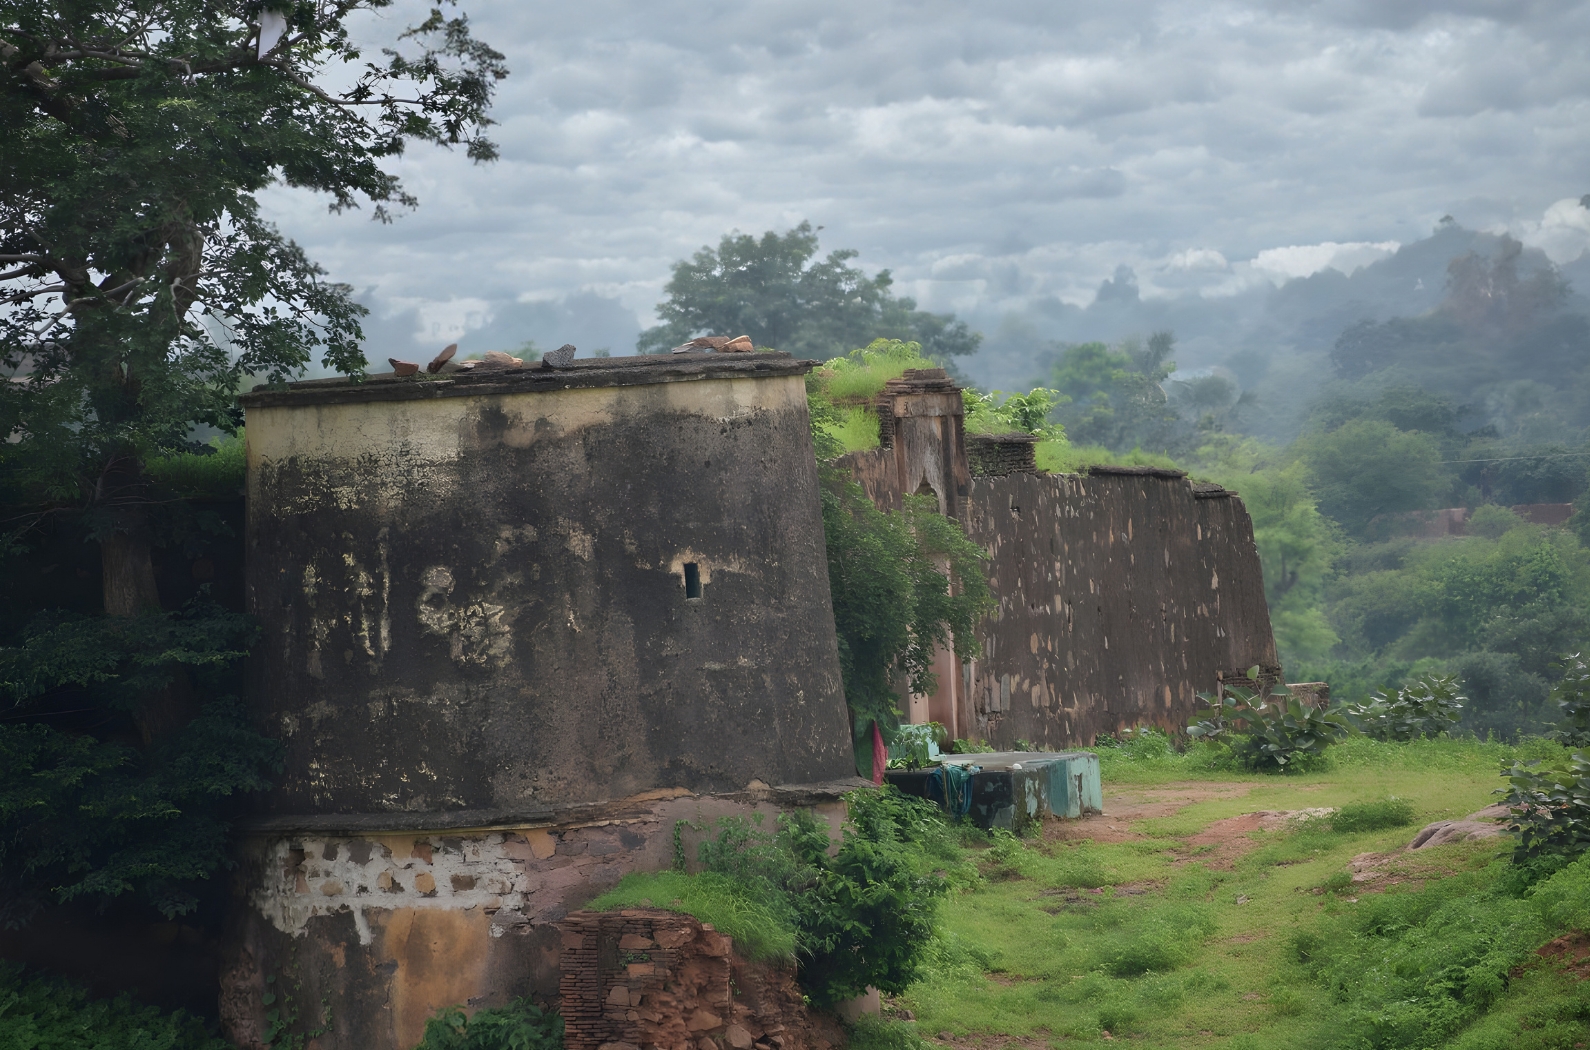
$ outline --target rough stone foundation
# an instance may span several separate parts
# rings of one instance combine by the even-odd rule
[[[804,1002],[792,967],[750,962],[734,953],[731,939],[693,918],[664,911],[639,909],[605,913],[577,912],[558,924],[562,932],[560,1008],[566,1027],[567,1050],[823,1050],[844,1045],[844,1033],[834,1018],[812,1012]]]

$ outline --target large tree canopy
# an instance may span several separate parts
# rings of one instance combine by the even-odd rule
[[[325,193],[336,210],[371,203],[378,216],[413,201],[383,165],[411,140],[463,146],[477,160],[495,155],[483,133],[495,81],[506,74],[501,55],[472,38],[466,19],[434,12],[373,61],[362,55],[346,24],[354,12],[388,7],[392,0],[268,3],[215,0],[0,0],[0,232],[0,366],[12,381],[0,386],[0,428],[10,437],[0,453],[5,482],[44,503],[99,510],[93,529],[105,545],[106,611],[129,613],[157,602],[143,564],[142,464],[149,456],[185,450],[196,424],[236,429],[235,390],[248,373],[282,378],[302,368],[319,345],[326,365],[347,373],[362,372],[358,305],[296,246],[259,218],[255,193],[276,181]]]
[[[768,231],[759,239],[747,234],[725,234],[716,250],[705,246],[690,259],[677,262],[665,290],[669,297],[657,307],[663,323],[642,333],[637,346],[642,353],[661,352],[703,334],[749,335],[756,344],[824,360],[884,338],[918,342],[926,355],[939,359],[974,353],[983,338],[954,317],[918,310],[914,299],[893,295],[891,274],[885,270],[872,277],[847,263],[859,254],[853,249],[835,250],[817,262],[818,235],[808,221],[782,234]]]

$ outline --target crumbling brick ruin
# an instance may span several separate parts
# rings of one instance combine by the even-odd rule
[[[736,953],[730,938],[688,916],[645,908],[606,913],[576,912],[558,925],[562,933],[560,1002],[568,1050],[825,1050],[844,1044],[844,1032],[833,1018],[815,1013],[805,1003],[792,966],[750,962]]]

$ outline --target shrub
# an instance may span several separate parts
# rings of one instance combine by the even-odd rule
[[[1328,746],[1346,737],[1351,730],[1339,711],[1306,706],[1284,689],[1275,689],[1267,700],[1255,703],[1256,692],[1234,686],[1226,688],[1223,696],[1198,695],[1209,706],[1211,716],[1187,727],[1191,737],[1223,742],[1240,763],[1250,769],[1270,772],[1305,769],[1318,763]]]
[[[975,881],[978,875],[962,857],[951,830],[933,804],[886,788],[858,790],[847,795],[848,817],[837,853],[831,857],[828,826],[809,812],[783,815],[773,833],[744,818],[729,818],[713,824],[716,834],[698,846],[700,873],[671,872],[630,876],[589,905],[599,910],[645,905],[682,912],[712,923],[754,957],[795,957],[803,987],[814,1002],[824,1006],[861,994],[870,986],[894,995],[915,981],[937,933],[937,900],[955,884]]]
[[[1574,752],[1562,766],[1543,766],[1537,761],[1515,763],[1502,774],[1509,780],[1509,787],[1497,790],[1514,814],[1510,826],[1518,840],[1514,852],[1515,862],[1527,862],[1540,857],[1576,857],[1590,847],[1590,753],[1580,750]]]
[[[1404,741],[1442,736],[1459,720],[1466,698],[1458,694],[1458,681],[1455,675],[1426,673],[1393,693],[1378,691],[1371,695],[1367,703],[1351,705],[1346,712],[1361,723],[1365,734],[1383,741]]]
[[[423,1039],[414,1050],[562,1050],[565,1024],[556,1013],[543,1010],[527,999],[519,998],[500,1008],[481,1010],[470,1016],[459,1005],[444,1009],[427,1021]]]
[[[0,1047],[22,1050],[181,1050],[232,1050],[228,1043],[210,1034],[198,1019],[181,1011],[169,1013],[136,1002],[126,995],[110,1000],[92,1000],[84,990],[59,980],[30,974],[15,964],[0,962]]]
[[[1564,745],[1572,747],[1590,747],[1590,667],[1580,653],[1575,653],[1562,660],[1563,677],[1551,690],[1551,697],[1563,717],[1555,724],[1551,737]]]
[[[1342,833],[1353,833],[1383,830],[1406,826],[1415,820],[1414,807],[1404,799],[1389,797],[1381,800],[1345,804],[1329,817],[1331,830]]]

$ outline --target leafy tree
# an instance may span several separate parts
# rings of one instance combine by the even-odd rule
[[[1284,664],[1322,658],[1340,641],[1326,618],[1322,604],[1325,582],[1337,544],[1332,525],[1320,512],[1304,480],[1301,464],[1258,471],[1225,480],[1238,490],[1252,519],[1273,631]]]
[[[0,0],[0,225],[0,362],[13,380],[0,386],[0,426],[11,438],[0,450],[0,476],[14,492],[44,507],[76,509],[102,549],[105,611],[123,616],[159,606],[151,564],[144,464],[153,456],[194,450],[193,427],[237,428],[236,388],[248,374],[281,379],[303,367],[318,344],[328,367],[359,374],[360,307],[295,245],[259,217],[256,193],[277,182],[324,192],[336,211],[371,201],[379,217],[414,200],[382,165],[412,140],[462,146],[479,161],[496,155],[484,133],[494,82],[506,74],[501,55],[473,38],[466,18],[444,19],[439,10],[401,36],[410,48],[365,61],[347,26],[357,12],[387,9],[393,0],[357,0],[285,6],[206,0]]]
[[[206,0],[0,0],[0,346],[0,491],[11,579],[46,543],[88,539],[97,547],[98,596],[75,605],[60,591],[0,615],[0,699],[10,710],[0,725],[0,895],[13,922],[41,901],[139,893],[169,915],[194,908],[193,884],[223,862],[228,796],[262,786],[274,754],[270,743],[246,728],[235,701],[237,663],[254,630],[244,618],[200,598],[176,612],[164,608],[154,566],[157,547],[187,545],[223,526],[185,502],[178,471],[163,481],[157,464],[214,453],[194,438],[199,427],[234,433],[241,421],[235,393],[249,375],[281,380],[306,366],[318,346],[323,364],[357,376],[362,306],[259,215],[257,193],[277,182],[325,193],[334,211],[369,204],[378,218],[415,202],[384,165],[413,141],[463,147],[478,162],[496,155],[484,132],[503,57],[472,37],[467,19],[432,11],[378,56],[363,56],[350,35],[351,20],[392,7],[392,0],[273,3]]]
[[[1129,341],[1113,348],[1097,342],[1066,346],[1051,369],[1047,384],[1069,400],[1061,402],[1053,414],[1074,443],[1101,445],[1117,452],[1139,447],[1168,452],[1181,443],[1176,412],[1170,406],[1162,384],[1176,367],[1169,357],[1174,347],[1174,336],[1169,332],[1157,332],[1144,344]]]
[[[726,233],[716,249],[704,246],[689,260],[678,261],[665,288],[668,298],[656,308],[663,323],[642,333],[637,345],[642,353],[663,352],[701,334],[749,335],[756,344],[824,360],[880,338],[918,342],[924,353],[939,360],[974,353],[983,338],[952,316],[919,311],[913,299],[892,294],[892,277],[886,269],[871,277],[847,262],[859,254],[853,249],[835,250],[817,262],[818,236],[809,221],[781,234],[769,230],[759,239],[747,234]]]
[[[1433,508],[1450,486],[1437,443],[1425,434],[1403,432],[1389,423],[1373,420],[1354,420],[1326,434],[1307,435],[1296,443],[1298,452],[1307,469],[1322,510],[1352,533],[1362,535],[1378,516]]]

